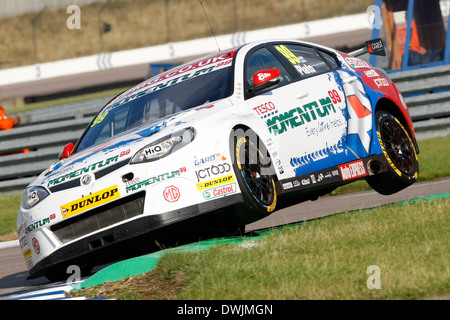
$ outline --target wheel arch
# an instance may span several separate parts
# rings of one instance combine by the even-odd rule
[[[235,140],[234,142],[235,133],[238,130],[242,130],[246,132],[249,130],[254,133],[261,143],[263,143],[264,147],[267,151],[268,152],[271,159],[273,159],[272,155],[270,151],[265,142],[267,137],[262,133],[259,132],[253,128],[247,125],[242,123],[238,123],[233,126],[229,136],[229,147],[230,153],[232,156],[232,161],[235,161],[234,146]],[[272,169],[274,173],[273,177],[274,177],[275,182],[279,182],[279,178],[273,162],[271,162]]]
[[[377,103],[375,108],[375,112],[380,111],[388,111],[397,118],[406,129],[412,140],[417,154],[419,154],[419,148],[415,137],[415,133],[411,123],[407,119],[404,113],[400,108],[395,102],[388,98],[382,97],[384,98],[379,99]]]

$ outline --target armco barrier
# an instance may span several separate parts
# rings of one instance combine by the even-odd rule
[[[75,142],[79,137],[92,118],[111,97],[68,104],[26,112],[19,114],[23,120],[21,126],[12,130],[0,131],[0,154],[29,148],[31,152],[0,156],[0,193],[21,192],[33,179],[50,165],[57,160],[57,156],[67,142]],[[423,138],[450,134],[450,65],[389,74],[404,95],[410,111],[418,138]]]
[[[418,138],[425,138],[450,134],[450,65],[446,65],[392,73],[388,75],[402,93],[408,106]]]
[[[17,153],[0,156],[0,193],[20,192],[44,170],[57,160],[57,156],[67,142],[76,142],[93,117],[112,97],[107,97],[67,104],[25,112],[18,113],[22,120],[20,126],[11,130],[0,131],[0,154],[5,154],[20,151]],[[21,151],[28,148],[29,152],[21,153]]]

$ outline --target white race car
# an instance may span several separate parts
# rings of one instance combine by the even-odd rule
[[[153,77],[115,97],[95,117],[77,142],[66,146],[55,163],[26,188],[18,215],[18,231],[21,248],[32,279],[44,275],[51,280],[67,277],[66,270],[68,265],[77,265],[86,270],[109,259],[142,247],[146,248],[164,237],[177,241],[180,233],[194,233],[197,227],[232,229],[260,219],[275,211],[277,205],[284,196],[304,201],[328,193],[338,186],[360,179],[366,179],[373,188],[384,195],[394,193],[414,183],[418,176],[418,149],[410,116],[403,98],[384,71],[374,68],[359,58],[325,47],[305,42],[284,40],[251,43],[190,62]],[[368,42],[369,52],[379,49],[380,43]]]

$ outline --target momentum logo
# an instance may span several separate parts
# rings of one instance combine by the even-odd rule
[[[266,123],[270,132],[275,135],[281,134],[291,129],[293,129],[321,118],[326,117],[337,112],[329,96],[319,100],[319,104],[316,100],[301,107],[294,108],[283,113],[279,113],[275,116],[267,120]]]
[[[81,198],[74,201],[66,204],[60,207],[63,219],[67,218],[88,210],[102,204],[104,204],[120,197],[117,185],[112,187],[105,189]]]

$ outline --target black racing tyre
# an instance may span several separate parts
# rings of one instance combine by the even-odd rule
[[[238,224],[247,224],[265,217],[274,211],[277,203],[277,193],[275,183],[275,174],[270,157],[264,145],[252,130],[246,130],[245,134],[239,133],[234,136],[233,143],[233,149],[234,158],[233,165],[237,180],[243,196],[244,204],[237,207],[235,217]]]
[[[367,178],[368,184],[375,190],[381,194],[388,195],[395,193],[407,187],[412,184],[417,180],[419,172],[419,165],[417,153],[413,143],[407,131],[398,119],[387,111],[379,111],[375,113],[376,121],[376,126],[378,139],[385,158],[387,163],[388,171]]]

